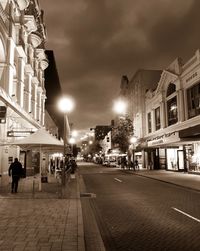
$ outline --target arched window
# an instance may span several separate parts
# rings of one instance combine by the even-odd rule
[[[172,93],[176,92],[176,85],[172,83],[171,82],[168,86],[167,90],[167,94],[166,97],[170,96]]]

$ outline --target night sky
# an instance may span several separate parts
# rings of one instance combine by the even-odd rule
[[[117,96],[119,92],[119,88],[122,75],[127,75],[130,80],[137,69],[141,68],[150,69],[164,69],[177,57],[182,57],[184,63],[195,54],[194,53],[200,46],[200,24],[199,19],[200,1],[190,0],[185,1],[181,0],[78,0],[39,0],[40,4],[45,13],[44,14],[47,31],[47,39],[46,48],[54,51],[59,76],[63,92],[70,95],[75,99],[76,107],[69,117],[70,121],[74,123],[74,129],[84,129],[100,125],[107,125],[114,116],[112,109],[113,101]]]

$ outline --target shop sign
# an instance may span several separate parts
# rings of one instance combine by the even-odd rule
[[[190,76],[190,77],[186,79],[186,83],[191,81],[192,79],[197,77],[198,75],[198,73],[196,72],[194,73]]]
[[[147,145],[150,146],[154,146],[162,144],[167,144],[176,142],[180,141],[179,133],[177,132],[170,132],[172,133],[168,133],[161,135],[155,137],[147,140]]]

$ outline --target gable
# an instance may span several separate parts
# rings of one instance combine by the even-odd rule
[[[169,84],[172,83],[177,84],[175,83],[176,81],[179,77],[178,75],[171,72],[167,70],[163,70],[163,72],[162,72],[160,80],[159,79],[158,85],[156,89],[156,95],[160,93],[162,93],[162,92],[167,90]]]

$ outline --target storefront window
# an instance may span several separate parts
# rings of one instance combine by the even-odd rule
[[[167,169],[170,170],[174,170],[172,171],[178,170],[177,159],[177,149],[171,148],[173,149],[167,149]]]
[[[149,111],[148,115],[148,119],[147,117],[148,121],[148,133],[151,133],[152,131],[152,125],[151,118],[151,114]]]
[[[178,119],[177,104],[177,98],[176,96],[167,101],[167,107],[168,121],[168,125],[171,125],[177,123]]]
[[[187,95],[188,111],[188,117],[191,118],[196,116],[200,114],[200,83],[198,83],[187,90]]]
[[[186,151],[186,155],[188,164],[188,170],[191,172],[196,172],[200,173],[200,143],[196,143],[190,146],[190,147],[188,146]]]
[[[161,126],[160,123],[160,107],[159,107],[155,109],[155,129],[158,130],[159,130]]]

